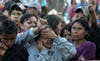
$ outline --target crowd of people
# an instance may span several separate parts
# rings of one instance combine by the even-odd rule
[[[49,6],[42,6],[40,3],[36,2],[35,1],[24,4],[22,4],[20,0],[10,0],[12,1],[8,1],[3,5],[1,5],[0,10],[0,61],[76,61],[95,60],[100,60],[100,37],[100,1],[98,0],[88,0],[88,2],[85,0],[80,0],[80,3],[76,3],[76,0],[71,0],[71,7],[68,2],[67,5],[63,10],[62,8],[62,14],[57,13],[53,12],[50,14],[48,14],[50,10],[49,9],[48,10]],[[64,15],[67,13],[69,15]],[[65,22],[68,21],[70,22]]]

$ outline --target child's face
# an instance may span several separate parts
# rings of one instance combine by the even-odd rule
[[[31,28],[32,27],[36,27],[37,25],[37,21],[36,17],[33,16],[29,18],[28,17],[27,21],[24,22],[21,26],[21,28],[25,31]]]
[[[42,44],[44,47],[46,47],[46,48],[51,48],[52,47],[53,40],[51,38],[46,38],[49,37],[48,35],[45,34],[40,36],[40,39],[42,41]],[[43,29],[41,33],[44,33],[45,30],[45,33],[47,33],[50,32],[49,28],[47,28],[43,30]],[[44,35],[46,35],[46,37]],[[43,38],[43,36],[45,37]]]
[[[65,29],[63,34],[65,38],[69,41],[72,41],[71,33],[67,30],[66,31]]]
[[[44,47],[49,48],[53,47],[52,46],[52,42],[54,42],[50,39],[42,39],[42,43]]]
[[[23,14],[22,11],[14,10],[13,10],[11,14],[11,20],[15,22],[16,24],[19,23],[20,19]]]

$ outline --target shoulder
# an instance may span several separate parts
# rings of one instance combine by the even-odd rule
[[[87,41],[83,44],[95,45],[94,43],[90,41]]]
[[[95,49],[96,47],[96,46],[93,42],[89,41],[87,41],[82,45],[86,48],[88,48]]]
[[[27,49],[21,45],[19,44],[15,44],[14,47],[16,49],[19,51],[27,52]]]

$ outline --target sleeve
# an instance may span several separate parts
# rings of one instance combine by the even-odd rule
[[[57,44],[57,48],[60,52],[59,53],[61,54],[64,61],[67,61],[73,57],[76,53],[76,49],[72,43],[68,42],[68,40],[64,38],[62,38],[59,36],[53,41]]]
[[[21,44],[21,43],[25,44],[31,40],[32,39],[36,37],[37,35],[34,34],[33,29],[34,28],[31,28],[25,32],[19,33],[17,35],[16,42],[17,44]]]
[[[84,58],[88,60],[94,59],[95,58],[96,48],[95,44],[91,42],[87,42],[85,45],[83,53],[82,53]]]

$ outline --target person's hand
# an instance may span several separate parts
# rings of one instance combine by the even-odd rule
[[[90,13],[95,11],[95,9],[93,5],[94,4],[90,4],[88,8]]]
[[[2,42],[0,42],[0,56],[3,56],[6,51],[8,47]]]
[[[45,19],[40,18],[37,23],[38,27],[40,27],[44,25],[47,25],[47,20]]]
[[[39,40],[38,41],[37,46],[39,50],[40,48],[40,51],[43,47],[41,39]]]
[[[78,61],[85,61],[85,58],[81,55],[78,59]]]
[[[42,19],[40,18],[37,23],[37,28],[36,26],[33,30],[35,34],[40,33],[47,25],[47,20],[46,19]]]
[[[42,31],[40,35],[42,36],[40,37],[46,39],[50,39],[54,40],[57,36],[54,31],[50,28],[47,28],[43,30]]]

